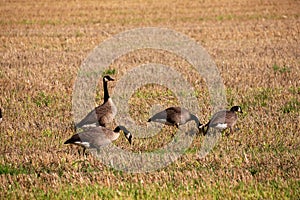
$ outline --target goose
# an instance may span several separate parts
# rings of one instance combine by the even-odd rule
[[[179,107],[170,107],[158,113],[157,113],[150,118],[149,118],[148,122],[156,122],[171,126],[177,126],[175,127],[179,128],[179,126],[184,124],[190,121],[195,121],[200,132],[200,128],[202,127],[202,124],[200,123],[198,118],[194,115],[190,113],[187,109]]]
[[[239,106],[234,106],[229,110],[222,110],[215,113],[212,117],[207,124],[205,124],[202,128],[204,135],[206,135],[210,127],[212,127],[220,130],[224,130],[228,128],[230,129],[230,133],[233,133],[233,128],[237,121],[238,117],[236,113],[243,113],[241,107]],[[204,133],[204,127],[207,127],[206,131]]]
[[[2,121],[2,109],[0,107],[0,124]]]
[[[126,138],[131,145],[132,141],[132,134],[123,126],[118,126],[113,130],[111,130],[105,127],[97,126],[99,127],[95,127],[87,129],[86,129],[82,132],[75,134],[69,139],[64,142],[64,144],[73,144],[78,145],[84,148],[83,153],[87,149],[95,148],[98,149],[103,146],[107,145],[111,143],[119,137],[120,133],[118,133],[122,130],[123,131]]]
[[[110,81],[114,81],[114,79],[108,75],[107,75],[103,77],[104,96],[104,100],[103,104],[95,108],[95,109],[88,113],[86,117],[79,122],[76,126],[76,128],[80,128],[88,126],[93,126],[97,125],[98,122],[100,126],[106,127],[108,123],[112,122],[117,113],[117,108],[111,98],[110,98],[107,86],[107,82]]]

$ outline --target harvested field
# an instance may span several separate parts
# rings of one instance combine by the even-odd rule
[[[144,199],[300,199],[300,126],[300,37],[300,5],[298,0],[238,1],[223,0],[219,1],[110,1],[90,1],[5,1],[0,4],[0,55],[0,106],[3,112],[3,120],[0,124],[1,135],[0,142],[0,199]],[[204,137],[198,135],[183,156],[168,166],[153,172],[141,173],[130,173],[119,171],[105,165],[93,156],[89,154],[86,158],[78,153],[79,147],[63,144],[73,133],[72,94],[78,71],[90,52],[102,42],[121,32],[144,27],[156,27],[167,28],[184,34],[201,44],[210,55],[219,70],[226,88],[227,106],[240,105],[244,112],[239,118],[237,125],[239,130],[227,137],[224,135],[211,152],[202,160],[197,159],[197,152],[200,148]],[[193,87],[201,110],[196,114],[203,123],[208,121],[212,113],[207,87],[203,77],[199,76],[187,61],[169,52],[152,49],[142,49],[127,54],[117,59],[108,67],[118,81],[130,70],[139,65],[146,63],[159,63],[174,67]],[[164,107],[178,104],[178,100],[170,90],[161,86],[151,85],[141,88],[132,95],[129,102],[130,114],[140,125],[146,125],[151,105],[160,103]],[[168,143],[172,138],[173,127],[164,127],[162,132],[149,139],[136,139],[130,147],[123,135],[114,143],[124,149],[135,152],[152,151]],[[99,89],[95,95],[95,100],[98,105],[103,101],[101,76],[99,79]],[[109,85],[109,90],[113,96],[117,80]]]

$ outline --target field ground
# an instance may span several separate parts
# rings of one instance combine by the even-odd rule
[[[0,125],[1,134],[0,141],[0,199],[66,199],[111,199],[183,199],[300,199],[300,139],[299,135],[300,113],[300,17],[300,0],[236,1],[227,0],[215,1],[133,1],[86,1],[82,3],[78,1],[5,1],[0,4],[0,55],[0,106],[3,110],[4,119]],[[106,166],[90,155],[84,158],[78,154],[76,147],[63,145],[64,141],[73,134],[72,95],[73,87],[80,65],[92,50],[104,40],[118,33],[138,27],[165,27],[182,33],[192,38],[201,44],[211,56],[220,70],[226,89],[228,105],[241,105],[244,111],[237,124],[240,130],[227,137],[223,136],[213,150],[203,159],[197,160],[197,152],[203,142],[203,136],[197,136],[190,147],[182,157],[167,167],[154,172],[133,174],[115,170]],[[182,74],[195,88],[201,112],[197,113],[203,123],[211,116],[211,107],[207,90],[203,77],[199,77],[186,61],[168,52],[145,49],[130,53],[117,59],[109,68],[116,70],[114,76],[118,81],[129,69],[144,63],[160,63],[172,66]],[[172,92],[163,87],[149,86],[139,89],[130,99],[130,115],[142,124],[147,118],[152,104],[160,103],[166,106],[178,103]],[[169,127],[151,139],[145,140],[136,139],[131,147],[126,142],[123,136],[115,143],[125,149],[137,152],[150,151],[167,144],[171,139],[171,132],[175,130]],[[100,80],[98,93],[96,98],[98,104],[102,101],[102,84]],[[111,83],[108,89],[113,92],[116,83]]]

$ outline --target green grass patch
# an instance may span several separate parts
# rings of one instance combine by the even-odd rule
[[[300,87],[291,87],[290,89],[289,87],[289,92],[294,95],[299,94],[300,94]]]
[[[52,102],[52,98],[51,96],[46,94],[45,92],[41,91],[41,93],[40,91],[34,99],[34,103],[39,107],[43,107],[44,106],[48,107]]]
[[[273,67],[274,72],[277,73],[275,72],[284,73],[289,73],[291,71],[290,68],[291,67],[285,66],[280,66],[276,64],[274,64]]]
[[[300,103],[297,99],[293,99],[289,101],[282,107],[281,111],[282,109],[282,112],[286,114],[287,113],[294,113],[299,112],[300,108]]]
[[[13,175],[24,174],[28,174],[30,173],[29,170],[21,166],[20,166],[17,168],[14,167],[9,165],[0,165],[0,174],[8,174]]]
[[[251,103],[255,106],[258,106],[267,107],[269,103],[269,101],[271,101],[275,92],[273,89],[269,88],[258,88],[258,90],[254,91],[254,93],[250,96],[254,98],[254,101]],[[251,99],[250,97],[249,99]]]
[[[42,131],[42,135],[45,137],[51,137],[53,135],[51,130],[50,129],[46,129]]]
[[[108,75],[115,75],[117,71],[115,70],[117,69],[109,69],[105,70],[102,74],[103,76]]]
[[[252,176],[256,175],[259,171],[259,169],[258,169],[254,166],[250,167],[248,170],[251,174]]]
[[[252,181],[247,183],[242,181],[233,186],[228,182],[230,181],[207,183],[200,179],[191,179],[189,184],[175,183],[172,179],[168,182],[159,184],[155,182],[150,184],[134,183],[126,183],[116,187],[106,187],[99,184],[79,185],[79,184],[61,187],[62,188],[51,188],[46,191],[39,188],[32,188],[31,194],[36,199],[112,199],[158,199],[156,198],[163,199],[202,198],[216,199],[232,198],[255,199],[299,199],[299,191],[300,181],[289,181],[286,183],[280,181],[274,180],[259,182]],[[7,197],[11,198],[16,197],[17,194],[12,191],[8,191]],[[17,190],[17,187],[13,187]]]

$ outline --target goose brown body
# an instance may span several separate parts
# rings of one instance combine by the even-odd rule
[[[198,127],[202,126],[197,117],[189,112],[187,109],[179,107],[170,107],[152,116],[148,121],[149,122],[155,122],[162,123],[166,125],[175,126],[178,128],[179,126],[184,124],[192,120],[194,120],[196,123]]]
[[[109,96],[107,85],[108,80],[109,81],[113,81],[114,79],[109,76],[105,76],[103,77],[104,95],[104,102],[93,110],[88,113],[86,117],[79,122],[76,126],[76,128],[79,128],[92,125],[95,126],[101,126],[106,127],[107,124],[113,121],[117,113],[117,108],[114,103],[113,101]]]
[[[64,144],[73,144],[81,146],[85,149],[86,148],[95,148],[99,149],[102,146],[109,144],[120,136],[120,131],[122,130],[123,131],[125,136],[131,145],[132,137],[132,136],[130,132],[123,126],[118,126],[113,130],[111,130],[105,127],[97,126],[99,127],[95,127],[86,129],[82,132],[73,135],[71,138],[67,140]]]
[[[204,135],[206,135],[210,127],[222,130],[229,128],[231,133],[233,132],[233,128],[235,125],[237,121],[238,117],[237,112],[243,113],[242,112],[242,110],[240,106],[234,106],[229,110],[225,110],[219,111],[214,114],[210,120],[210,121],[202,128],[207,127],[206,132],[205,130]]]

